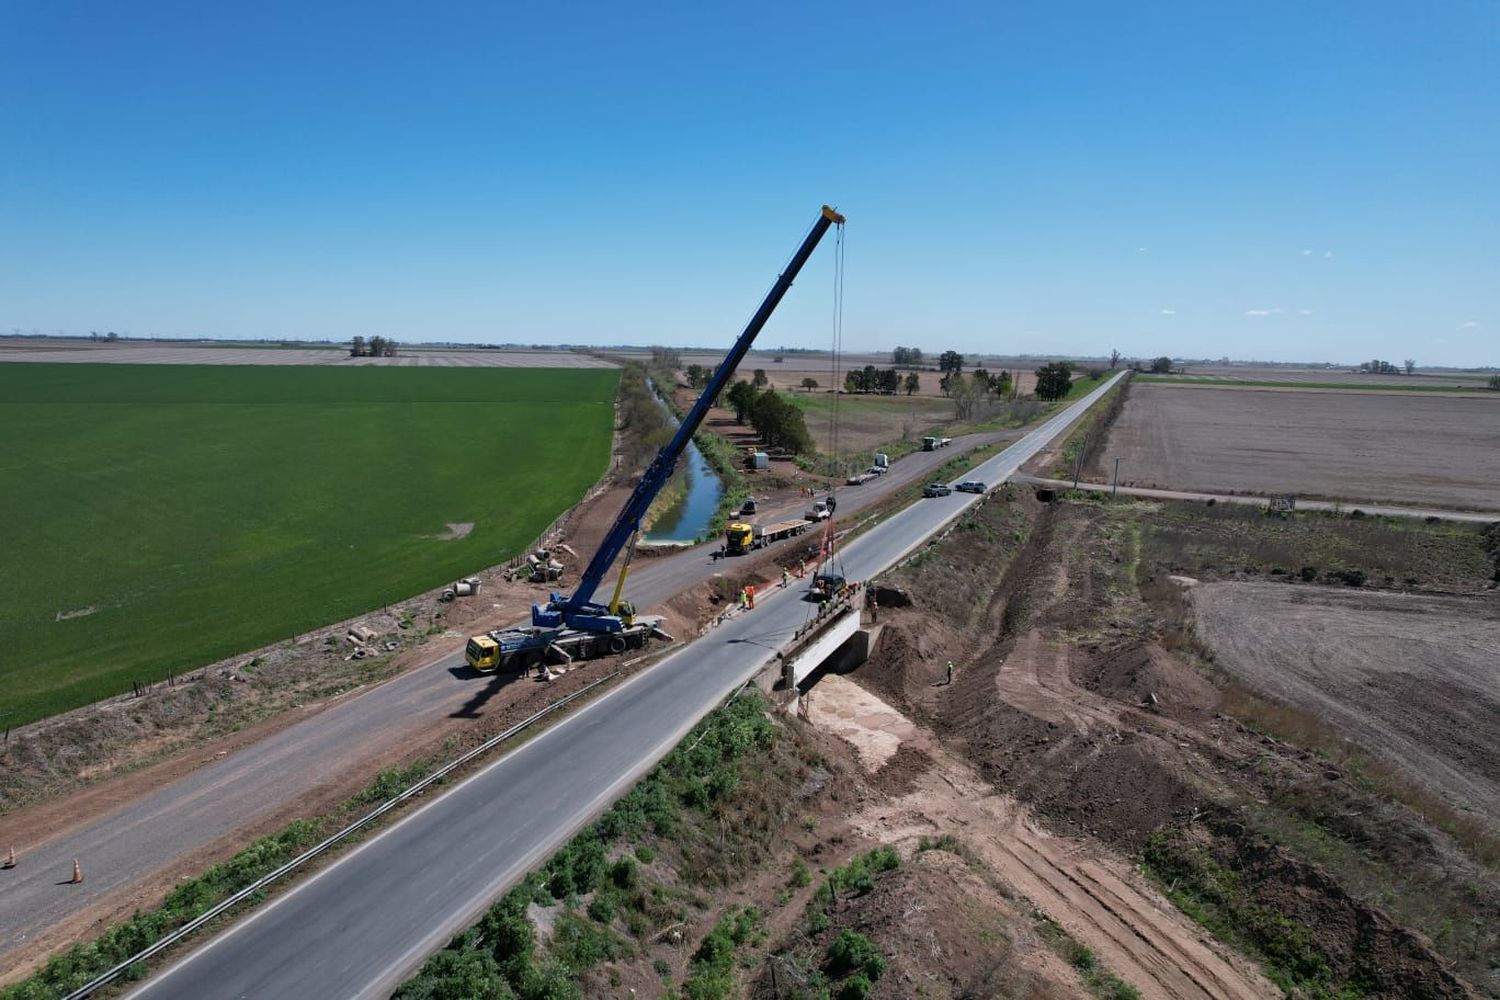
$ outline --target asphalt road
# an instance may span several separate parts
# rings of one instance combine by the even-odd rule
[[[129,995],[143,999],[384,997],[428,955],[478,916],[488,904],[625,791],[730,691],[755,675],[813,610],[798,588],[766,594],[750,614],[740,615],[630,680],[405,818],[279,899],[252,914]],[[914,504],[854,541],[842,553],[846,576],[866,580],[917,548],[977,498],[956,493]],[[961,478],[980,478],[992,487],[1004,481],[1105,391],[1106,384]]]
[[[417,739],[436,722],[461,711],[487,682],[463,671],[464,661],[460,653],[442,657],[381,684],[309,712],[307,718],[224,758],[208,761],[181,779],[89,823],[60,832],[43,843],[16,843],[24,863],[0,874],[0,955],[6,954],[91,907],[121,900],[139,883],[288,806],[330,779],[327,769],[309,766],[314,762],[368,760],[408,739]],[[711,563],[708,545],[671,555],[636,561],[627,586],[628,595],[643,610],[660,607],[669,599],[731,565]],[[905,456],[880,480],[838,490],[840,522],[904,485],[921,480],[960,449],[1018,437],[1018,431],[968,435],[942,451]],[[64,885],[74,858],[81,859],[87,876],[83,885]],[[800,515],[806,502],[766,511],[761,519]],[[611,579],[601,589],[608,594],[614,585]],[[0,851],[10,844],[0,835]]]

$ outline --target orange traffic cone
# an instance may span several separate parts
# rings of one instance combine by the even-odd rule
[[[74,859],[73,864],[73,871],[71,881],[72,884],[81,884],[84,879],[78,859]]]
[[[10,869],[16,867],[16,854],[13,846],[11,846],[8,851],[7,857],[2,867],[5,869]]]

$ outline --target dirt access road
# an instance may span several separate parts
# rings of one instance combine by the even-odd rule
[[[63,944],[159,900],[172,883],[234,853],[248,837],[274,829],[304,812],[307,803],[335,801],[356,791],[397,754],[409,758],[436,752],[458,718],[475,723],[506,708],[521,688],[509,677],[483,678],[468,671],[458,650],[434,658],[383,684],[296,712],[300,720],[251,745],[237,744],[222,758],[196,750],[182,756],[200,759],[187,775],[169,765],[152,771],[169,777],[155,787],[128,773],[95,786],[85,799],[101,811],[69,811],[66,798],[0,816],[0,851],[14,842],[24,862],[0,881],[0,968],[12,973]],[[645,610],[658,610],[676,595],[735,567],[739,561],[712,562],[709,545],[636,563],[627,593]],[[902,487],[922,479],[963,449],[1013,438],[1013,431],[962,438],[947,450],[906,456],[881,479],[839,492],[841,523]],[[60,885],[75,857],[84,861],[88,878],[83,887]],[[615,510],[594,509],[588,519],[614,518]]]
[[[1231,955],[1148,885],[1126,861],[1094,842],[1053,834],[1037,823],[1028,808],[991,787],[963,760],[941,747],[932,735],[873,694],[844,677],[830,676],[820,681],[807,697],[810,722],[852,743],[870,774],[878,773],[904,746],[931,761],[909,790],[893,799],[872,804],[850,822],[857,831],[881,843],[914,844],[921,836],[954,833],[996,873],[1040,911],[1097,954],[1104,965],[1146,997],[1176,1000],[1253,1000],[1279,992],[1241,957]],[[1066,665],[1060,673],[1043,682],[997,684],[996,694],[1009,700],[1021,695],[1025,708],[1087,727],[1119,712],[1067,681]]]
[[[1500,595],[1453,596],[1246,582],[1204,584],[1191,590],[1200,635],[1216,650],[1219,663],[1258,690],[1317,715],[1424,786],[1439,790],[1458,807],[1476,812],[1500,831],[1500,655]]]
[[[1269,503],[1270,497],[1248,494],[1202,493],[1178,490],[1168,490],[1121,486],[1116,490],[1111,484],[1080,481],[1076,485],[1077,490],[1098,493],[1117,492],[1121,495],[1160,500],[1227,503],[1264,508]],[[1446,520],[1473,523],[1487,524],[1500,519],[1498,514],[1449,510],[1441,508],[1422,508],[1361,504],[1358,509],[1371,516]],[[1351,509],[1349,505],[1337,502],[1298,499],[1296,509],[1335,513]],[[1061,491],[1075,488],[1072,481],[1024,475],[1013,478],[1015,482],[1048,487]]]
[[[1121,485],[1212,492],[1286,493],[1349,502],[1372,502],[1500,512],[1500,399],[1457,397],[1441,394],[1357,393],[1305,390],[1284,391],[1141,383],[1134,386],[1099,455],[1102,469],[1119,459]]]

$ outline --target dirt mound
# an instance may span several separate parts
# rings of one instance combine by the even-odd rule
[[[941,627],[919,615],[906,614],[894,619],[883,617],[880,639],[873,654],[858,670],[859,683],[878,693],[893,704],[906,709],[920,709],[931,698],[934,688],[946,679],[946,651],[952,647]]]
[[[1073,679],[1084,688],[1129,705],[1138,706],[1175,718],[1203,718],[1214,710],[1219,700],[1218,692],[1209,680],[1153,642],[1142,642],[1093,658],[1078,658],[1073,663]]]
[[[1296,859],[1284,849],[1249,831],[1227,810],[1212,809],[1193,827],[1176,829],[1152,845],[1152,858],[1166,860],[1165,868],[1176,873],[1175,883],[1195,895],[1206,896],[1211,907],[1275,914],[1277,920],[1251,923],[1261,949],[1274,948],[1293,960],[1290,965],[1308,984],[1316,983],[1330,992],[1357,990],[1357,995],[1372,997],[1470,998],[1477,995],[1450,971],[1422,937],[1394,923],[1384,912],[1355,900],[1321,868]]]
[[[816,938],[817,954],[822,954],[844,928],[868,936],[885,958],[885,969],[870,994],[871,998],[948,997],[1023,997],[1039,999],[1069,995],[1026,969],[1025,953],[1043,947],[1025,928],[1017,911],[960,856],[935,849],[916,854],[895,871],[879,879],[873,892],[838,902],[831,927]],[[770,990],[756,995],[771,996]]]

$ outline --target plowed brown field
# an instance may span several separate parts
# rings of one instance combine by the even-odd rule
[[[1411,394],[1299,391],[1249,391],[1224,388],[1144,384],[1135,385],[1101,452],[1105,469],[1119,458],[1121,485],[1221,492],[1288,493],[1335,500],[1398,503],[1478,510],[1500,510],[1500,399]]]
[[[1500,829],[1500,666],[1500,602],[1494,595],[1460,596],[1372,591],[1266,583],[1216,583],[1193,588],[1193,601],[1200,633],[1215,649],[1219,663],[1260,691],[1314,713],[1421,784],[1441,791],[1458,807],[1479,812]]]

